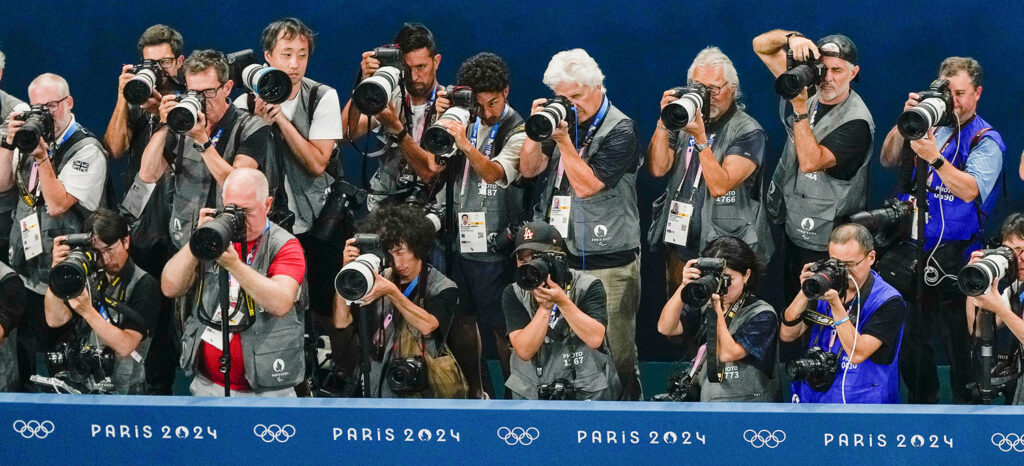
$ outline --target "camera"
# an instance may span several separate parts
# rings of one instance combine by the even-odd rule
[[[957,120],[954,110],[954,105],[949,85],[949,81],[945,79],[937,79],[932,82],[927,90],[919,92],[919,104],[901,113],[897,120],[897,129],[905,139],[914,140],[924,137],[931,127],[953,125]]]
[[[549,140],[555,130],[563,120],[569,121],[570,125],[575,117],[576,110],[575,107],[569,99],[563,96],[556,96],[547,100],[542,109],[528,118],[525,124],[525,130],[529,138],[539,142]]]
[[[189,241],[190,250],[195,257],[202,261],[212,261],[217,259],[229,248],[232,243],[245,241],[246,226],[245,221],[245,210],[234,204],[228,204],[223,210],[215,214],[215,218],[195,229]]]
[[[504,229],[498,232],[490,234],[487,239],[488,250],[493,253],[501,255],[506,257],[512,254],[515,244],[515,237],[519,229],[526,222],[511,224],[507,225]]]
[[[436,163],[444,165],[447,161],[457,150],[454,137],[448,132],[446,128],[438,123],[443,120],[451,120],[461,123],[464,127],[468,127],[470,123],[476,116],[476,102],[473,90],[466,86],[449,86],[445,92],[452,105],[439,117],[437,121],[424,131],[421,143],[421,147],[435,155]]]
[[[775,92],[784,99],[789,100],[799,95],[802,90],[819,84],[825,79],[827,70],[823,63],[812,55],[807,60],[799,61],[793,57],[793,52],[790,48],[786,53],[787,70],[776,78],[774,85]]]
[[[814,274],[805,280],[801,285],[802,291],[808,299],[819,299],[830,289],[836,290],[842,296],[848,286],[848,273],[844,264],[836,259],[832,258],[818,261],[811,265],[808,270]]]
[[[314,221],[310,229],[311,235],[322,242],[328,242],[337,237],[345,238],[349,235],[345,228],[352,228],[352,208],[364,204],[368,193],[339,177],[332,183],[328,189],[324,206],[319,215]]]
[[[914,210],[912,201],[901,201],[897,199],[890,199],[883,202],[882,208],[855,213],[850,216],[850,222],[862,225],[872,232],[877,232],[888,229],[901,226],[905,220],[909,219],[913,213]]]
[[[373,287],[375,282],[375,273],[379,274],[383,269],[383,262],[384,254],[382,249],[379,234],[356,234],[354,245],[361,253],[356,259],[342,267],[335,279],[335,289],[342,298],[349,302],[360,302]]]
[[[168,126],[171,130],[179,133],[183,133],[188,131],[198,123],[200,113],[204,113],[206,109],[205,102],[205,97],[200,91],[190,90],[185,93],[177,95],[175,100],[178,102],[167,114],[167,122]]]
[[[674,88],[677,100],[666,105],[661,112],[661,119],[665,127],[671,130],[679,130],[694,120],[695,117],[699,112],[706,123],[709,119],[710,109],[710,93],[704,85],[699,83],[693,83],[688,86]]]
[[[422,357],[418,356],[392,360],[388,365],[385,376],[388,384],[392,391],[399,394],[404,394],[420,392],[426,388],[427,383],[425,365]]]
[[[574,385],[571,381],[564,379],[558,379],[548,384],[543,384],[538,387],[538,400],[576,400],[576,390]]]
[[[401,89],[401,81],[404,74],[403,70],[402,53],[398,45],[386,45],[375,49],[372,57],[380,61],[380,67],[372,76],[361,81],[354,89],[352,97],[354,104],[364,115],[375,115],[381,112],[393,98],[394,93]]]
[[[135,74],[124,86],[122,94],[128,103],[135,105],[140,105],[150,98],[155,89],[162,95],[185,91],[184,87],[174,81],[160,65],[158,60],[144,59],[141,64],[134,65],[128,72]]]
[[[84,346],[78,347],[63,341],[53,351],[45,353],[46,361],[49,371],[57,379],[77,389],[82,393],[108,393],[113,391],[113,386],[109,378],[112,374],[116,356],[112,349],[104,346],[98,347]]]
[[[726,263],[725,259],[717,258],[699,258],[693,266],[700,271],[701,277],[685,285],[680,292],[680,298],[684,303],[693,307],[703,307],[711,298],[713,294],[725,295],[731,283],[731,277],[725,273]]]
[[[85,233],[67,235],[62,244],[67,245],[73,249],[64,260],[53,267],[50,272],[49,288],[56,297],[63,300],[67,300],[79,296],[85,288],[88,282],[88,278],[98,271],[98,255],[92,248],[91,234]]]
[[[14,144],[19,150],[21,154],[30,154],[39,144],[39,139],[42,138],[49,143],[56,139],[53,115],[45,105],[32,105],[29,110],[22,112],[16,119],[25,122],[14,135]]]
[[[839,354],[827,352],[816,345],[810,349],[804,358],[794,360],[786,363],[786,371],[792,381],[806,380],[813,390],[825,392],[832,386],[839,364]]]
[[[226,56],[229,67],[229,75],[231,80],[236,83],[241,84],[260,97],[265,103],[278,104],[287,101],[292,91],[291,79],[286,72],[266,65],[256,64],[252,48],[232,53]]]
[[[563,288],[570,282],[571,276],[566,259],[563,253],[547,251],[534,253],[531,260],[517,268],[515,276],[516,283],[523,289],[528,291],[536,288],[545,283],[549,275],[552,281]]]
[[[1018,268],[1016,253],[1011,249],[1004,246],[981,250],[982,258],[973,264],[969,264],[961,269],[957,277],[957,282],[960,289],[966,296],[979,296],[986,293],[994,281],[998,280],[998,288],[1003,289],[1016,279],[1016,272]]]
[[[676,402],[691,401],[700,401],[700,385],[693,380],[692,367],[693,362],[683,362],[678,368],[668,379],[666,393],[659,394],[652,397],[651,401],[663,402],[672,401]]]

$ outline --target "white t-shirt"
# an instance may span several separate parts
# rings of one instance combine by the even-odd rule
[[[57,175],[58,180],[63,184],[67,193],[76,198],[81,206],[90,211],[96,210],[99,206],[102,198],[106,179],[106,157],[102,150],[93,145],[87,145],[72,155]],[[60,141],[69,136],[68,130],[75,126],[75,118],[72,113],[72,121],[62,134],[55,139]],[[20,160],[20,151],[16,149],[13,153],[13,166],[17,167]],[[41,194],[41,188],[37,183],[37,192]],[[58,168],[54,166],[54,171]]]
[[[331,89],[322,96],[314,112],[309,132],[308,140],[336,140],[344,138],[341,117],[341,110],[338,93],[335,89]],[[291,121],[298,106],[300,93],[294,98],[280,104],[281,110],[286,118]],[[242,93],[234,102],[235,106],[244,110],[248,110],[246,94]]]

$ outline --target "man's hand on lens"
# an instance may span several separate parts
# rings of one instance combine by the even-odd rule
[[[154,116],[159,117],[160,113],[160,108],[163,96],[158,92],[154,89],[150,97],[144,102],[139,106],[142,110]]]
[[[548,276],[545,283],[533,290],[533,293],[538,302],[538,303],[545,302],[556,305],[565,306],[569,300],[563,289],[551,280],[550,276]]]
[[[911,149],[923,160],[930,164],[942,156],[935,142],[934,126],[928,130],[927,136],[919,139],[909,141]]]
[[[25,122],[16,118],[21,116],[21,112],[12,112],[9,116],[6,121],[8,124],[7,133],[5,139],[7,144],[13,144],[15,134],[17,133],[21,126],[25,125]]]
[[[394,106],[394,102],[389,102],[388,106],[384,109],[376,116],[377,118],[388,132],[392,134],[397,134],[401,132],[404,127],[403,124],[397,115],[397,111]]]
[[[552,138],[556,143],[560,144],[564,143],[573,144],[568,132],[568,123],[564,120],[559,123],[558,127],[553,130],[552,134]]]
[[[70,253],[71,249],[67,244],[63,244],[67,237],[62,235],[53,239],[52,259],[51,268],[64,261]]]
[[[789,40],[788,44],[793,53],[794,59],[798,61],[806,61],[812,57],[816,58],[820,58],[820,53],[815,43],[806,37],[792,36]]]
[[[399,292],[398,287],[391,281],[383,277],[375,271],[373,271],[375,280],[372,288],[365,296],[362,301],[365,305],[373,302],[383,296],[393,296]]]
[[[38,144],[31,154],[38,163],[42,163],[43,161],[48,159],[48,143],[40,136]]]
[[[920,94],[912,92],[908,94],[908,99],[905,103],[903,110],[904,112],[912,108],[917,106],[920,102]]]
[[[660,110],[662,110],[669,104],[679,99],[679,98],[676,94],[676,90],[670,89],[663,92],[662,98],[660,102]]]
[[[372,58],[375,52],[371,51],[362,52],[362,59],[360,64],[361,70],[361,79],[365,79],[372,76],[380,67],[380,63],[378,59]]]
[[[171,109],[173,109],[177,104],[176,97],[178,96],[172,95],[166,95],[161,98],[159,109],[159,113],[160,121],[165,124],[167,123],[167,115]]]
[[[436,115],[441,115],[451,106],[451,102],[448,98],[448,92],[444,89],[440,89],[437,93],[437,98],[435,104]]]
[[[792,105],[793,109],[795,113],[807,113],[807,104],[808,94],[806,86],[800,93],[793,97],[790,101]]]
[[[449,134],[451,134],[455,140],[456,147],[463,152],[467,152],[473,147],[466,135],[466,127],[460,122],[448,119],[443,120],[438,120],[436,124],[443,126]]]
[[[531,107],[531,115],[535,114],[544,108],[547,101],[548,100],[544,98],[539,98],[541,99],[536,99],[532,102]]]
[[[823,294],[822,298],[832,306],[833,310],[833,319],[838,320],[844,318],[847,314],[843,303],[838,292],[833,289],[829,289]],[[835,315],[840,312],[843,315]]]
[[[707,141],[707,137],[702,114],[698,111],[692,121],[684,127],[685,131],[694,137],[695,142],[699,144],[705,144]]]
[[[83,291],[79,296],[69,299],[68,303],[73,310],[80,315],[85,316],[89,313],[95,312],[92,306],[92,302],[90,293],[89,286],[85,286]]]
[[[253,113],[263,119],[268,125],[272,125],[278,121],[278,118],[281,114],[280,106],[272,104],[268,104],[260,98],[256,96]]]
[[[130,72],[134,65],[127,64],[129,65],[123,65],[122,72],[119,76],[118,81],[118,94],[122,95],[125,84],[137,75]]]
[[[973,305],[985,309],[994,313],[1002,318],[1005,313],[1012,312],[1008,305],[1008,303],[1002,296],[998,289],[998,280],[993,280],[993,282],[988,290],[984,294],[974,297],[968,297],[968,305],[972,305],[973,299]]]
[[[725,319],[725,310],[723,309],[721,296],[717,293],[712,293],[712,307],[716,313],[719,319]]]
[[[343,251],[343,265],[347,265],[358,257],[361,253],[359,249],[354,245],[355,241],[355,238],[351,238],[346,241],[346,245]]]
[[[216,210],[212,208],[205,207],[200,209],[198,218],[196,228],[200,227],[208,221],[213,220]]]
[[[198,143],[200,144],[204,144],[211,139],[210,138],[207,132],[207,121],[204,112],[199,112],[196,124],[188,131],[188,135]]]

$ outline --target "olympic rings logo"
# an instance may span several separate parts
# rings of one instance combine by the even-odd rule
[[[266,443],[271,443],[275,441],[282,443],[287,442],[291,437],[295,435],[296,431],[295,427],[291,424],[287,424],[280,426],[276,424],[272,424],[268,426],[261,424],[257,424],[253,428],[254,435]]]
[[[34,420],[25,421],[21,420],[16,420],[12,425],[14,431],[18,433],[23,437],[27,439],[35,437],[35,438],[44,439],[55,430],[54,423],[48,420],[41,422]]]
[[[1000,451],[1005,452],[1015,451],[1018,452],[1024,452],[1024,435],[1020,435],[1015,433],[1004,434],[1000,433],[996,433],[992,435],[991,440],[992,444],[999,448]]]
[[[786,440],[786,433],[781,430],[770,431],[766,429],[764,429],[757,431],[749,429],[743,433],[743,439],[749,443],[755,448],[759,448],[766,447],[770,449],[773,449]]]
[[[539,438],[539,430],[534,427],[526,428],[526,429],[519,427],[510,428],[506,427],[502,427],[497,430],[497,437],[502,440],[508,445],[512,446],[517,444],[525,446],[529,445]]]

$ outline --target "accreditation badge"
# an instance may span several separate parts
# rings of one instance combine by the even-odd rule
[[[571,196],[557,195],[552,197],[552,202],[549,214],[549,223],[556,228],[563,238],[567,238],[569,233]]]
[[[38,212],[33,212],[20,220],[20,225],[22,240],[22,245],[26,261],[42,254],[43,248]]]
[[[666,242],[682,246],[687,246],[688,232],[692,215],[694,208],[692,204],[673,200],[670,205],[670,209],[666,225],[665,240]]]
[[[460,251],[463,253],[485,253],[489,250],[487,249],[485,212],[459,212],[459,225]]]

